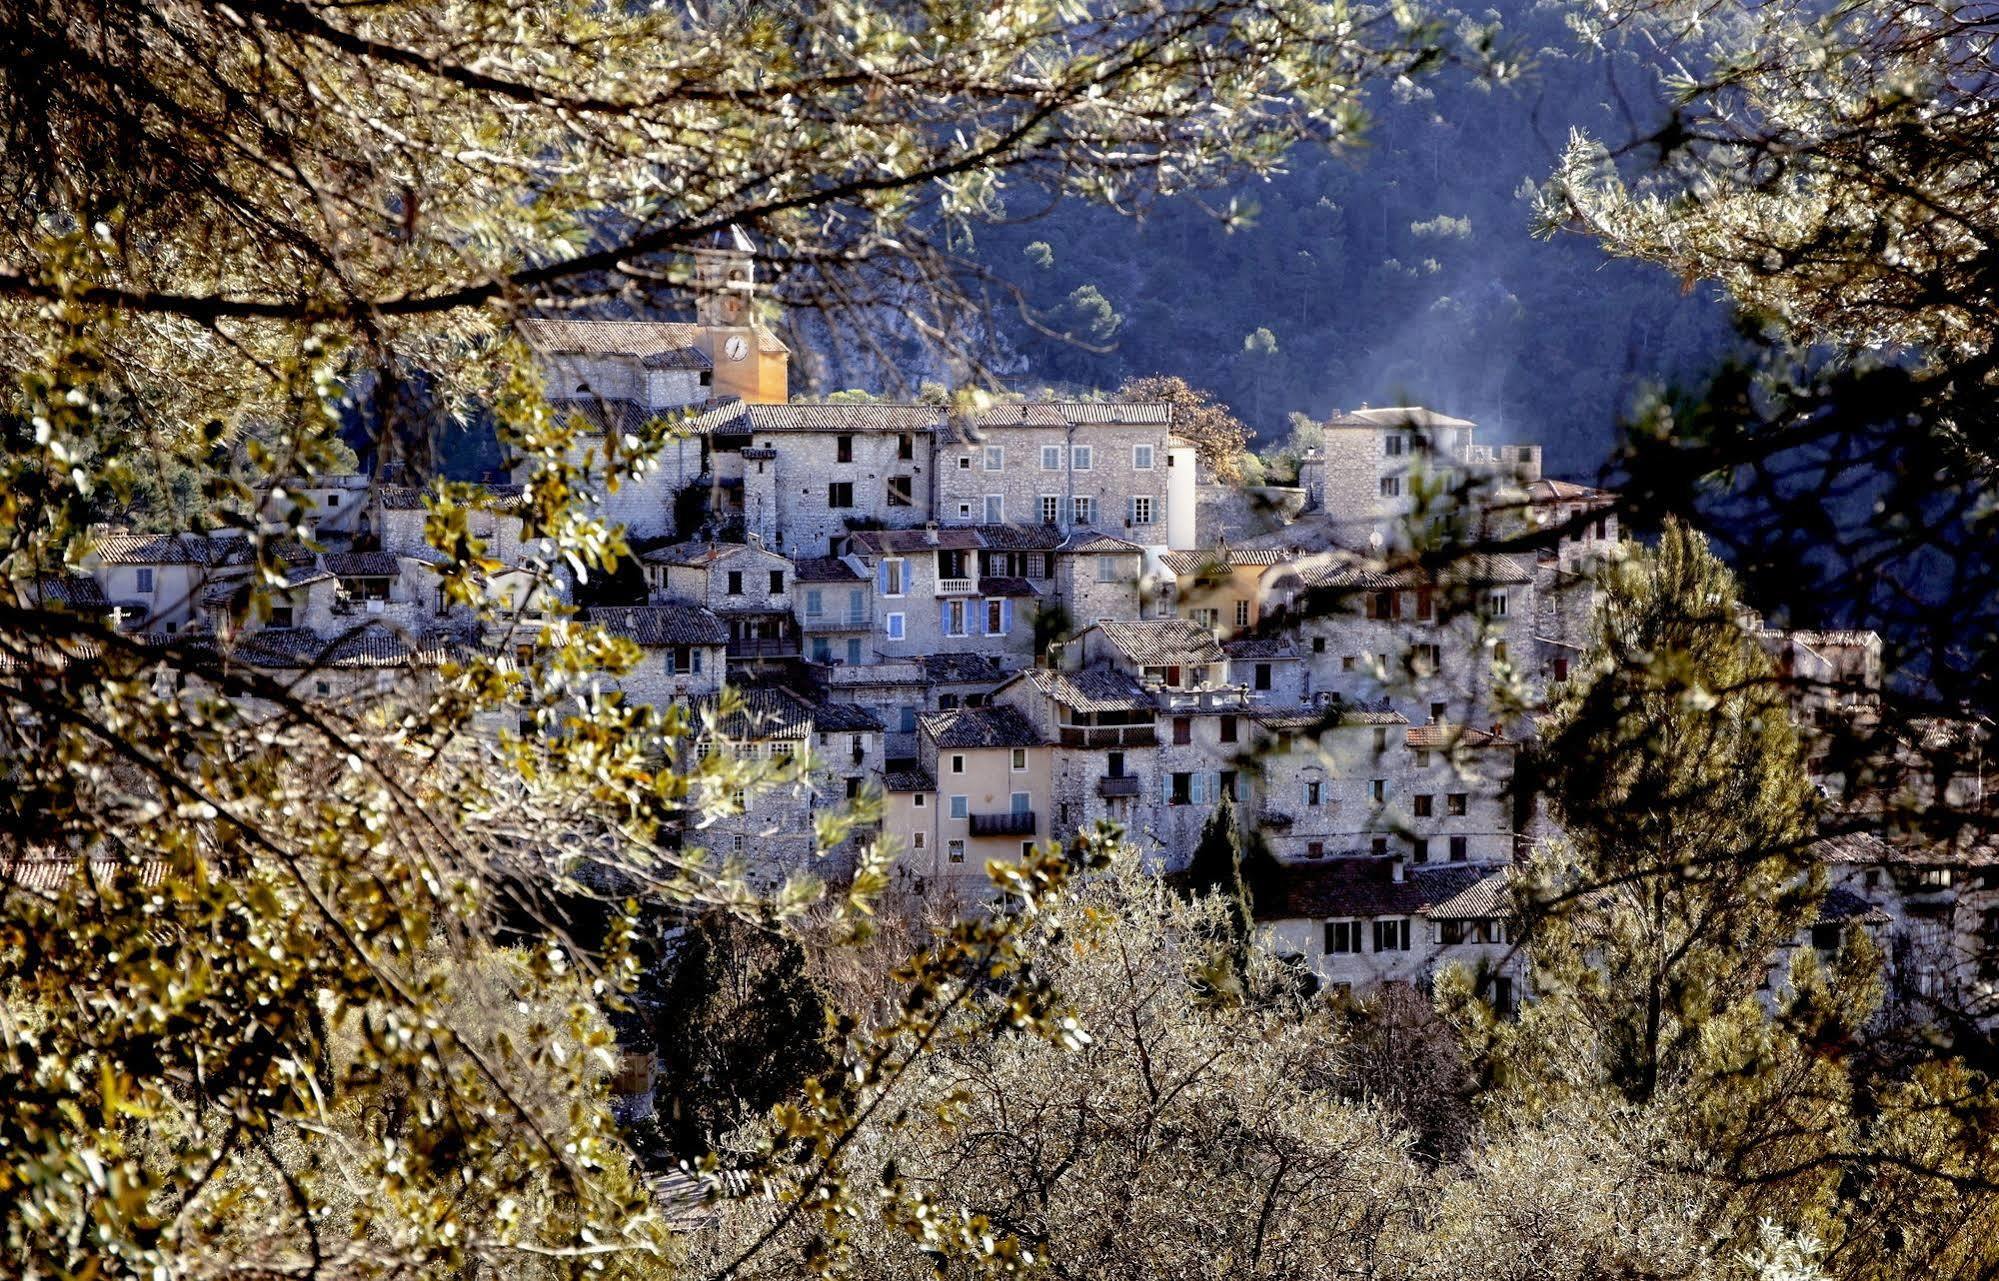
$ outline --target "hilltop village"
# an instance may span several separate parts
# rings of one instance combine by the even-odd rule
[[[1181,869],[1224,798],[1276,863],[1253,905],[1265,941],[1333,986],[1423,983],[1447,959],[1484,971],[1500,1008],[1514,1001],[1523,965],[1509,934],[1508,868],[1547,833],[1543,817],[1510,783],[1536,707],[1585,652],[1598,566],[1625,546],[1610,494],[1543,475],[1538,445],[1483,442],[1474,423],[1418,407],[1365,408],[1332,416],[1292,487],[1246,495],[1217,482],[1167,404],[1095,400],[1006,402],[978,412],[924,404],[791,404],[786,347],[753,319],[754,266],[747,245],[725,241],[700,255],[701,311],[692,324],[543,318],[520,322],[558,409],[620,435],[667,413],[684,420],[641,481],[599,496],[604,515],[623,526],[637,562],[625,602],[584,601],[574,582],[541,566],[508,510],[519,484],[494,484],[474,531],[500,566],[487,581],[492,600],[532,625],[558,603],[641,648],[643,661],[603,687],[628,701],[708,710],[692,749],[806,764],[796,782],[715,803],[682,836],[773,885],[800,868],[837,881],[878,834],[896,850],[894,893],[932,901],[976,903],[990,891],[985,865],[1110,820],[1162,874]],[[252,560],[243,537],[98,531],[83,572],[42,581],[46,601],[112,614],[136,632],[208,636],[237,660],[296,675],[321,699],[371,698],[492,637],[439,591],[422,487],[356,475],[300,486],[313,516],[266,618],[244,611]],[[1845,837],[1825,847],[1835,887],[1800,945],[1832,950],[1856,923],[1890,940],[1900,982],[1934,987],[1972,984],[1998,882],[1959,853]],[[1753,621],[1784,674],[1798,676],[1801,726],[1866,715],[1882,683],[1880,640],[1871,634],[1769,631]],[[1435,572],[1389,566],[1425,521],[1495,541],[1538,531],[1529,551],[1457,558]],[[881,818],[826,854],[815,839],[820,818],[866,796]],[[725,685],[741,691],[740,706],[715,717]]]

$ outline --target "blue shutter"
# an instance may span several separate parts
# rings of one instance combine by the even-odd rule
[[[1172,801],[1172,777],[1170,772],[1162,771],[1160,777],[1161,789],[1160,804],[1165,805],[1170,805]]]
[[[886,596],[888,588],[888,566],[885,560],[878,564],[876,577],[878,594]]]
[[[1001,603],[1001,635],[1007,635],[1011,633],[1013,624],[1013,608],[1011,599],[1003,599]]]
[[[949,601],[939,601],[940,620],[939,633],[949,635]]]

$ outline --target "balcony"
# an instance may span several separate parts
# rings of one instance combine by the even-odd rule
[[[801,625],[803,631],[818,633],[872,630],[871,619],[864,613],[838,612],[804,616]]]
[[[1140,783],[1136,776],[1127,775],[1123,776],[1099,778],[1098,791],[1100,796],[1106,798],[1135,797],[1140,794]]]
[[[1037,816],[1033,810],[995,813],[975,813],[970,816],[970,830],[973,837],[1033,836],[1037,829]]]
[[[936,583],[936,595],[941,597],[956,596],[971,596],[977,594],[977,579],[967,577],[965,578],[939,578]]]
[[[732,638],[727,643],[727,656],[732,659],[777,658],[796,657],[801,653],[800,642],[795,638]]]
[[[1155,725],[1092,726],[1060,726],[1058,732],[1060,744],[1066,748],[1117,749],[1131,747],[1153,747],[1158,745],[1157,729]]]

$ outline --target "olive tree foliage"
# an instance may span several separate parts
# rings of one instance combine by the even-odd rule
[[[1030,1271],[1060,1276],[1121,1278],[1406,1275],[1421,1174],[1388,1114],[1340,1094],[1346,1051],[1331,1010],[1296,1001],[1276,963],[1259,953],[1248,981],[1266,1000],[1218,1003],[1210,995],[1211,939],[1229,930],[1224,896],[1183,897],[1140,868],[1134,850],[1115,850],[1105,871],[1045,901],[1022,925],[1020,946],[1052,989],[1062,993],[1074,1032],[1066,1042],[988,1029],[1006,1022],[1010,999],[1003,991],[973,988],[948,1015],[949,1045],[864,1097],[897,1120],[861,1136],[842,1158],[857,1203],[879,1209],[829,1223],[795,1219],[746,1276],[794,1276],[798,1259],[833,1249],[845,1275],[887,1278]],[[796,1203],[788,1181],[777,1179],[760,1194],[720,1206],[715,1248],[725,1259],[772,1233],[774,1209]],[[931,1237],[944,1230],[984,1242],[982,1253],[950,1261],[938,1256]],[[776,1127],[739,1136],[744,1154],[788,1151],[782,1112]]]
[[[127,504],[165,450],[232,459],[202,470],[190,528],[237,527],[250,550],[253,618],[286,578],[277,546],[311,515],[286,490],[344,466],[335,431],[365,395],[389,456],[405,373],[420,366],[448,405],[481,404],[530,478],[516,506],[533,572],[582,578],[608,573],[627,549],[583,497],[630,479],[655,441],[595,433],[549,409],[529,353],[504,335],[521,310],[686,301],[690,251],[734,223],[750,227],[791,302],[832,301],[871,271],[909,272],[938,288],[949,238],[999,207],[1009,175],[1122,205],[1277,165],[1290,144],[1346,137],[1364,80],[1417,62],[1421,32],[1344,8],[1283,0],[1068,4],[652,8],[470,2],[421,6],[123,0],[4,6],[14,57],[0,73],[0,346],[11,374],[0,467],[0,856],[0,1251],[42,1273],[407,1272],[641,1266],[665,1246],[601,1104],[606,1042],[586,1013],[631,985],[635,923],[655,904],[752,904],[743,867],[705,856],[683,824],[793,776],[724,752],[684,759],[690,709],[631,707],[600,689],[638,650],[560,617],[532,627],[484,594],[494,555],[477,531],[484,492],[445,484],[427,498],[426,530],[446,597],[480,612],[481,638],[379,697],[330,705],[305,696],[314,674],[255,667],[201,636],[139,638],[53,606],[39,585],[85,562],[93,516]],[[966,927],[908,971],[919,993],[970,970],[989,977],[1010,927]],[[834,1150],[859,1122],[830,1086],[795,1131]],[[611,885],[609,929],[572,939],[559,904]],[[886,852],[871,850],[845,899],[861,907],[885,884]],[[1040,1027],[1049,1001],[1005,982],[1015,1027]],[[794,915],[821,894],[801,877],[772,906]],[[852,817],[824,816],[821,840],[839,842]]]

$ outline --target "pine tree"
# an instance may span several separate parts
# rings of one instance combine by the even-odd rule
[[[1253,914],[1250,891],[1244,876],[1242,844],[1232,800],[1225,795],[1208,819],[1188,865],[1186,883],[1190,895],[1212,894],[1221,896],[1226,904],[1226,934],[1219,942],[1216,971],[1226,973],[1239,993],[1247,987]]]
[[[1588,1029],[1602,1079],[1635,1103],[1645,1103],[1669,1081],[1684,1079],[1711,1045],[1710,1026],[1738,1016],[1759,1024],[1771,956],[1808,922],[1822,888],[1809,859],[1813,797],[1787,704],[1764,651],[1743,623],[1732,576],[1698,533],[1671,522],[1657,550],[1609,570],[1591,648],[1576,678],[1556,689],[1537,771],[1563,839],[1536,862],[1526,888],[1535,978],[1554,1017],[1578,1019]]]

